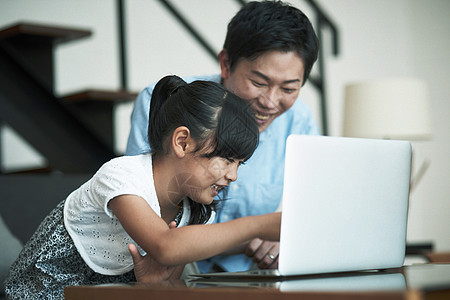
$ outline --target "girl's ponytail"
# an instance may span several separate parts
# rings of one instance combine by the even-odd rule
[[[174,75],[164,76],[161,80],[160,79],[154,88],[151,99],[150,108],[148,130],[148,139],[153,153],[159,152],[162,148],[163,139],[164,135],[164,131],[168,129],[169,124],[164,120],[166,115],[164,108],[165,104],[172,94],[173,94],[181,87],[186,86],[186,82],[179,77]]]

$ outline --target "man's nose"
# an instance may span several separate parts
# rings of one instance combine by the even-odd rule
[[[278,107],[279,100],[278,99],[278,94],[276,90],[276,88],[267,88],[261,95],[260,104],[266,108],[269,109],[273,109]]]

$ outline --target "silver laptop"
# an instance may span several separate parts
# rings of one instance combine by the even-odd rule
[[[264,270],[199,274],[204,278],[226,277],[230,278],[249,277],[291,276],[366,270],[375,270],[401,267],[404,261],[405,253],[411,158],[411,143],[404,141],[298,135],[292,135],[287,139],[284,178],[284,182],[279,260],[278,270]]]

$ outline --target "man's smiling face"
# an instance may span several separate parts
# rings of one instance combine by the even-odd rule
[[[243,59],[239,60],[231,72],[225,51],[222,51],[219,57],[221,61],[221,75],[224,81],[223,83],[225,87],[250,103],[254,111],[260,132],[264,131],[273,121],[277,117],[289,109],[295,103],[303,83],[304,65],[300,57],[294,52],[290,52],[270,51],[259,56],[255,60]]]

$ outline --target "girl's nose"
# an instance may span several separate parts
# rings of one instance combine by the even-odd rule
[[[232,182],[237,180],[237,174],[238,164],[236,163],[237,164],[233,164],[225,175],[225,178],[228,180],[226,181]]]

